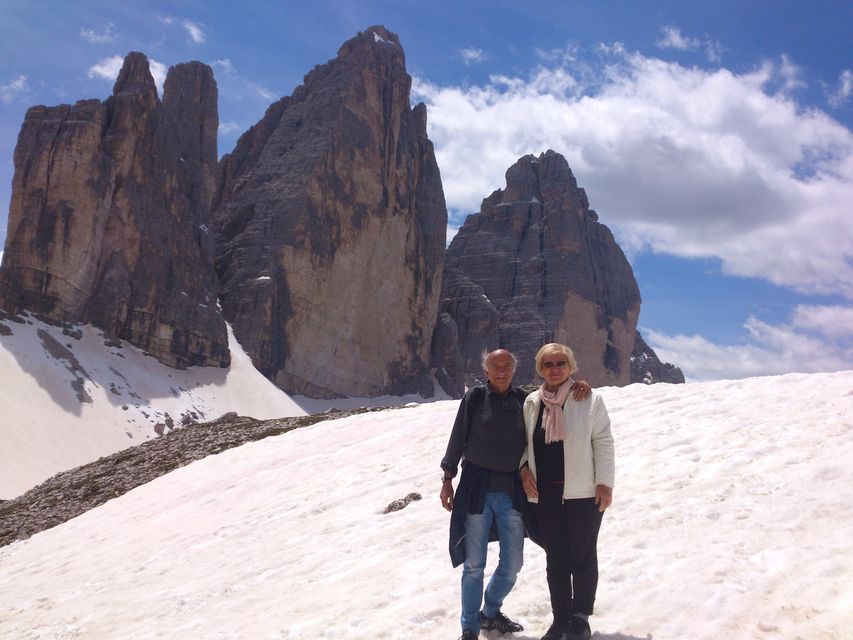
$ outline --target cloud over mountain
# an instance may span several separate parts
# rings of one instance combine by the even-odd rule
[[[525,77],[493,76],[486,85],[440,86],[416,77],[413,92],[428,105],[430,136],[435,142],[449,207],[467,213],[477,209],[481,198],[502,183],[503,170],[515,157],[550,147],[564,154],[591,196],[592,205],[630,251],[652,250],[682,257],[719,257],[725,274],[760,278],[803,292],[853,296],[849,202],[853,201],[853,133],[822,111],[802,109],[790,95],[800,81],[795,67],[786,57],[741,75],[724,68],[705,70],[632,53],[617,45],[601,48],[598,58],[572,61],[567,55]],[[486,150],[472,162],[471,149]]]

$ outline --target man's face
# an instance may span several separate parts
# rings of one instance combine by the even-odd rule
[[[485,374],[492,387],[498,392],[503,393],[509,389],[514,372],[514,365],[510,353],[505,350],[498,350],[488,355],[486,362]]]

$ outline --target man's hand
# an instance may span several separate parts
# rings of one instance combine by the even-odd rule
[[[452,481],[449,479],[443,482],[440,494],[440,497],[443,508],[448,511],[452,511],[454,494],[454,490],[452,485]]]
[[[596,486],[595,499],[595,504],[599,504],[599,511],[603,513],[612,503],[612,489],[605,485],[600,484]]]
[[[520,475],[523,488],[527,496],[531,498],[538,498],[538,492],[536,480],[529,467],[525,466],[520,469]]]
[[[581,380],[574,383],[571,388],[572,396],[575,401],[580,401],[586,399],[591,393],[591,387],[588,382],[584,380]]]

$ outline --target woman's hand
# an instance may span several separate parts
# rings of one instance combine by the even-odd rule
[[[595,504],[599,504],[599,511],[604,512],[612,503],[612,489],[606,485],[600,484],[596,486],[595,499]]]
[[[520,473],[523,488],[526,494],[530,498],[538,498],[538,492],[536,480],[532,472],[529,467],[525,466],[521,468]]]

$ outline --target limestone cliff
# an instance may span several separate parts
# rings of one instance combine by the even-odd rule
[[[518,160],[506,173],[506,189],[496,191],[483,200],[480,212],[469,216],[447,250],[440,311],[454,320],[460,353],[468,382],[481,377],[481,354],[484,349],[509,348],[520,360],[514,383],[523,384],[535,381],[534,356],[541,344],[553,341],[567,343],[574,349],[580,368],[578,374],[596,386],[628,384],[641,296],[630,265],[607,227],[600,223],[564,158],[551,150],[537,157],[529,155]],[[437,329],[436,340],[445,340],[446,323]],[[444,360],[437,359],[435,365],[444,367]]]
[[[293,94],[271,105],[262,119],[241,137],[232,153],[222,159],[215,205],[216,262],[222,307],[238,339],[262,373],[288,392],[316,397],[365,396],[420,391],[430,395],[429,359],[441,283],[447,213],[438,169],[426,130],[425,105],[409,107],[411,81],[398,37],[382,27],[372,27],[342,45],[336,58],[313,69]]]
[[[125,60],[111,96],[106,101],[84,100],[73,105],[37,106],[27,112],[14,154],[14,173],[7,239],[0,277],[0,307],[13,313],[24,308],[52,320],[89,323],[144,349],[164,363],[177,367],[192,365],[228,365],[229,357],[224,319],[216,308],[216,280],[213,265],[213,238],[208,227],[217,160],[217,89],[210,67],[194,61],[170,69],[160,101],[145,55],[131,52]]]

